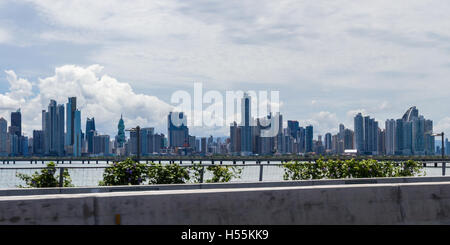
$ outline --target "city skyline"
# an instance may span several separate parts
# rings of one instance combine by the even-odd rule
[[[170,110],[170,95],[177,89],[190,91],[194,82],[203,82],[206,90],[279,90],[282,97],[284,117],[316,125],[316,130],[322,134],[335,129],[340,121],[350,128],[355,112],[361,111],[381,120],[392,118],[414,105],[424,111],[427,118],[433,118],[436,130],[450,132],[450,108],[435,106],[448,100],[449,82],[448,40],[450,35],[448,16],[449,4],[444,1],[433,0],[429,4],[419,0],[391,2],[349,3],[345,0],[332,1],[290,2],[259,1],[255,4],[232,1],[206,4],[202,1],[189,2],[173,0],[163,2],[119,1],[98,2],[68,1],[58,4],[43,0],[3,0],[0,4],[0,114],[7,119],[9,112],[21,107],[25,115],[23,129],[31,135],[33,128],[40,124],[39,113],[34,113],[33,106],[47,107],[49,99],[64,100],[64,96],[76,96],[84,113],[82,120],[101,113],[103,121],[96,121],[97,126],[107,134],[112,134],[115,128],[110,126],[123,112],[127,125],[153,125],[161,130],[165,128],[165,123],[153,119],[165,117]],[[196,130],[196,134],[227,135],[227,127]]]
[[[336,135],[328,131],[325,135],[318,133],[314,134],[314,125],[302,125],[296,120],[288,120],[283,124],[283,114],[270,112],[267,116],[259,117],[252,114],[253,97],[244,92],[240,99],[242,108],[239,122],[234,121],[229,127],[229,135],[223,138],[216,136],[202,137],[189,132],[188,116],[183,112],[169,112],[167,119],[167,133],[158,133],[152,125],[145,125],[131,129],[127,140],[125,133],[125,127],[122,114],[118,121],[116,135],[102,134],[97,130],[94,117],[86,119],[84,133],[81,121],[82,112],[77,106],[77,97],[68,97],[67,105],[59,104],[54,100],[50,100],[47,111],[42,109],[42,127],[33,131],[33,137],[27,137],[22,131],[22,113],[20,109],[11,112],[9,128],[6,118],[0,117],[0,154],[14,156],[24,155],[51,156],[111,155],[162,154],[219,154],[240,155],[305,154],[332,155],[350,154],[375,155],[434,155],[440,153],[434,136],[437,132],[433,130],[433,121],[425,118],[415,106],[409,108],[400,119],[386,119],[384,129],[379,126],[384,124],[360,112],[354,116],[353,131],[340,122]],[[445,143],[448,149],[448,138]],[[446,153],[450,152],[447,148]]]
[[[295,120],[304,125],[309,124],[315,125],[315,129],[317,133],[323,136],[328,132],[335,133],[339,131],[339,127],[333,126],[335,124],[343,124],[348,127],[353,125],[353,117],[358,113],[369,114],[381,121],[394,118],[396,114],[401,114],[404,112],[388,112],[394,116],[389,117],[384,120],[379,118],[375,113],[369,113],[363,108],[362,110],[353,110],[346,113],[346,120],[342,122],[337,120],[336,113],[321,111],[317,113],[318,117],[314,119],[305,120],[298,117],[290,118],[283,121],[284,126],[290,120]],[[160,131],[164,131],[167,125],[166,114],[173,110],[174,106],[156,99],[158,102],[162,102],[165,109],[160,111],[156,115],[150,111],[141,115],[137,115],[136,118],[127,117],[127,113],[117,112],[108,112],[108,117],[115,116],[122,116],[126,124],[131,124],[151,125]],[[32,136],[32,131],[38,129],[42,119],[41,115],[35,107],[36,103],[43,103],[40,95],[30,100],[31,103],[25,105],[27,111],[32,113],[31,121],[36,124],[30,125],[30,120],[23,121],[23,131],[28,136]],[[218,130],[217,127],[200,127],[190,126],[191,130],[200,136],[205,137],[212,135],[219,137],[229,137],[228,127],[226,126]],[[13,76],[10,81],[11,87],[13,87],[21,93],[31,93],[32,84],[24,79]],[[87,118],[94,117],[95,113],[89,111],[93,106],[95,109],[96,104],[85,104],[88,100],[82,99],[83,104],[79,105],[81,110],[88,112],[81,115],[81,127],[85,129],[85,123]],[[101,123],[100,132],[113,136],[116,129],[114,125],[99,118]],[[9,113],[17,109],[23,110],[23,107],[15,108],[11,107],[6,109],[0,107],[0,116],[6,119],[10,117]],[[94,66],[86,69],[84,75],[96,75],[93,70],[100,67]],[[444,131],[447,135],[446,126],[439,125],[441,122],[437,122],[434,126],[440,133],[444,127]],[[111,77],[113,83],[116,83],[126,88],[132,90],[128,84],[119,82]],[[131,93],[133,95],[139,97],[143,96],[148,98],[150,103],[154,102],[155,97]],[[281,108],[283,115],[287,115],[284,109],[285,104],[281,94]],[[60,100],[64,100],[64,95],[58,94],[56,97]],[[143,118],[150,115],[153,117],[152,122]],[[49,95],[44,96],[50,100],[53,100],[50,94],[55,94],[53,90]],[[161,120],[155,116],[163,115]],[[29,91],[24,90],[23,87],[28,87]],[[30,114],[26,114],[26,118],[30,118]],[[8,95],[15,96],[14,92]],[[414,105],[407,105],[408,108]],[[383,128],[384,122],[380,127]],[[64,73],[60,75],[68,75]]]

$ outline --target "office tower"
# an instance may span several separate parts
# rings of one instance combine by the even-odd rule
[[[349,149],[354,149],[354,131],[353,131],[349,129],[344,129],[342,135],[343,133],[343,138],[342,140],[343,144],[343,148],[344,150]]]
[[[259,123],[259,119],[257,119],[258,123],[254,126],[250,126],[251,130],[252,140],[252,153],[254,154],[258,154],[260,153],[261,145],[261,127]]]
[[[344,138],[345,128],[344,124],[340,124],[339,126],[338,139],[338,140],[342,140],[343,142]]]
[[[244,154],[250,154],[253,152],[252,137],[252,130],[251,125],[252,121],[251,112],[251,97],[246,93],[244,93],[241,104],[242,108],[241,113],[241,152]]]
[[[424,134],[425,142],[425,154],[428,155],[434,155],[435,139],[435,138],[436,137],[432,136],[433,132],[433,121],[431,120],[425,120],[425,136]]]
[[[189,134],[189,147],[192,148],[193,152],[196,152],[196,137],[194,136],[190,136]]]
[[[164,147],[164,141],[165,137],[164,134],[154,134],[148,136],[152,139],[150,140],[149,141],[151,146],[151,150],[148,151],[151,153],[160,153]]]
[[[60,156],[64,155],[64,105],[57,105],[56,100],[51,100],[48,107],[48,111],[42,110],[42,128],[44,136],[44,155]]]
[[[434,155],[434,136],[432,136],[433,132],[433,122],[430,120],[426,120],[423,116],[419,115],[418,109],[414,106],[406,111],[401,119],[396,120],[396,154],[403,155]]]
[[[364,154],[365,150],[364,137],[364,123],[363,118],[361,113],[358,113],[354,118],[354,123],[355,141],[355,145],[357,150],[359,154]]]
[[[294,138],[298,137],[297,136],[297,134],[299,130],[299,122],[297,121],[288,120],[288,127],[290,135]]]
[[[97,155],[101,155],[105,156],[110,154],[110,136],[108,135],[93,135],[93,154]]]
[[[413,140],[412,135],[412,121],[404,121],[403,124],[403,155],[411,155],[413,154],[413,150],[412,145],[413,147],[412,140]]]
[[[76,97],[70,97],[66,106],[66,114],[67,112],[66,121],[66,131],[67,129],[66,138],[66,145],[71,146],[74,144],[75,138],[75,112],[77,107],[77,103]]]
[[[305,128],[301,127],[299,127],[298,134],[297,133],[298,150],[299,153],[305,153],[305,144],[306,140],[305,136]]]
[[[354,126],[355,132],[354,130],[355,145],[357,150],[359,154],[374,155],[378,154],[378,133],[379,135],[378,128],[378,122],[368,116],[363,117],[361,113],[358,113],[354,119]]]
[[[385,149],[386,141],[386,130],[384,129],[385,130],[378,129],[378,154],[381,155],[386,155],[386,147]]]
[[[8,139],[7,126],[7,122],[3,117],[1,118],[0,119],[0,156],[6,156],[8,153]]]
[[[331,151],[332,149],[332,134],[330,133],[326,133],[325,136],[325,150]]]
[[[336,134],[337,135],[332,135],[331,138],[331,152],[334,154],[340,154],[341,152],[342,149],[343,151],[343,145],[341,149],[341,147],[339,143],[341,142],[338,139],[338,135]]]
[[[45,135],[43,130],[34,130],[33,133],[33,155],[40,156],[44,155],[45,151],[45,145],[44,141]]]
[[[306,127],[305,132],[305,153],[308,153],[313,152],[313,127],[314,126],[310,125]]]
[[[187,118],[184,114],[183,112],[170,112],[168,116],[168,139],[169,147],[172,148],[179,147],[183,147],[188,145],[188,142],[189,130],[187,126]]]
[[[70,97],[66,106],[66,131],[67,129],[66,137],[66,141],[67,153],[72,156],[81,156],[81,145],[82,141],[81,134],[81,111],[77,110],[77,102],[76,97]]]
[[[120,148],[124,147],[124,143],[126,142],[125,133],[125,128],[124,121],[121,114],[121,117],[118,124],[118,133],[116,137],[117,146]]]
[[[202,154],[206,154],[207,152],[207,141],[206,137],[202,137],[201,140],[201,152]]]
[[[423,116],[419,116],[418,118],[414,118],[412,121],[412,146],[413,154],[416,155],[425,155],[425,120]]]
[[[96,119],[92,118],[93,119],[87,118],[86,125],[86,136],[87,148],[87,152],[91,154],[93,153],[93,137],[95,134],[96,129],[95,124],[95,120]]]
[[[444,151],[445,149],[445,154],[448,155],[450,155],[450,141],[449,143],[448,138],[446,138],[445,141],[444,145],[445,143],[445,147]]]
[[[232,122],[234,123],[230,126],[230,145],[231,143],[230,149],[231,153],[240,153],[241,151],[241,127],[238,126],[236,122]]]
[[[397,155],[402,155],[405,143],[404,145],[404,130],[403,128],[404,122],[402,119],[396,119],[395,130],[395,153]]]
[[[154,135],[154,128],[150,127],[148,128],[142,128],[140,132],[141,132],[141,138],[140,136],[141,146],[141,155],[143,156],[147,155],[152,152],[150,151],[149,151],[152,146],[151,147],[151,142],[149,142],[149,137],[151,140],[151,136]]]
[[[21,138],[22,135],[22,128],[21,121],[22,123],[21,117],[21,113],[20,109],[15,112],[11,112],[11,123],[9,132],[10,134],[14,134]]]
[[[395,155],[396,147],[396,122],[394,119],[390,119],[385,121],[385,143],[386,155]]]

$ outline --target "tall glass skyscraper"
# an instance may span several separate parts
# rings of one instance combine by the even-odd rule
[[[188,146],[189,142],[188,141],[189,134],[189,130],[187,126],[187,119],[183,112],[170,112],[168,116],[168,139],[169,147],[173,148],[175,147],[179,147]]]
[[[5,156],[8,154],[7,139],[7,122],[3,117],[1,118],[0,119],[0,156]]]
[[[125,135],[125,128],[124,121],[122,116],[122,114],[118,124],[118,133],[116,137],[116,139],[117,147],[121,148],[123,147],[126,140]]]
[[[365,152],[364,137],[364,129],[363,124],[364,126],[362,114],[360,113],[358,113],[354,118],[354,124],[355,142],[356,148],[358,152],[359,153],[363,153]]]
[[[305,152],[308,153],[313,152],[313,127],[314,126],[310,125],[306,127],[305,132]]]
[[[246,93],[245,92],[241,102],[242,111],[241,109],[241,151],[245,154],[251,154],[253,150],[252,137],[252,130],[251,126],[252,121],[251,110],[251,97]]]
[[[50,155],[63,156],[64,154],[64,105],[57,105],[57,102],[55,100],[51,100],[48,107],[48,111],[42,110],[42,125],[44,141],[44,151],[46,155]]]
[[[87,152],[92,154],[94,152],[93,145],[93,138],[95,134],[96,130],[95,123],[95,118],[89,119],[91,118],[87,118],[86,125],[86,136],[87,148]]]
[[[66,106],[66,131],[67,129],[66,138],[66,145],[68,154],[72,156],[81,156],[81,145],[82,141],[81,134],[81,111],[77,110],[77,102],[76,97],[70,97]]]

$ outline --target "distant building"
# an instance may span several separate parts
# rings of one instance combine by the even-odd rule
[[[96,131],[95,123],[95,119],[93,118],[87,118],[86,123],[86,137],[87,149],[87,153],[91,154],[94,153],[94,149],[93,144],[94,144],[93,139],[94,136]]]
[[[41,156],[45,154],[45,142],[44,140],[45,136],[44,131],[40,130],[34,130],[33,133],[33,146],[32,148],[33,150],[32,154],[37,156]]]
[[[126,141],[125,132],[125,128],[124,121],[122,116],[122,114],[118,124],[118,133],[115,139],[116,139],[116,143],[118,148],[123,148]]]
[[[1,118],[0,119],[0,156],[4,156],[8,155],[9,148],[8,145],[8,139],[7,126],[7,122],[3,117]]]
[[[187,126],[187,119],[184,113],[182,112],[170,112],[168,116],[168,139],[169,147],[171,148],[180,147],[184,147],[188,146],[189,142],[188,143],[189,137],[189,130]]]
[[[66,151],[69,156],[73,156],[77,157],[81,156],[81,148],[82,140],[81,133],[82,135],[81,124],[81,112],[77,108],[77,101],[76,97],[70,97],[66,106]]]
[[[65,123],[64,114],[64,105],[57,105],[57,102],[55,100],[51,100],[48,106],[48,111],[42,110],[42,129],[44,136],[44,154],[52,156],[64,156],[64,121]]]
[[[313,146],[314,148],[313,141],[313,127],[314,126],[310,125],[305,128],[305,153],[308,153],[313,152]]]

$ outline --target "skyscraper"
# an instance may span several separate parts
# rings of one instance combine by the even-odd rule
[[[33,133],[33,155],[40,156],[44,155],[45,151],[45,143],[44,139],[45,135],[43,130],[34,130]]]
[[[305,153],[308,153],[313,152],[313,146],[314,148],[313,141],[313,127],[314,126],[310,125],[306,127],[305,132]]]
[[[89,153],[93,153],[93,137],[95,134],[96,129],[95,124],[95,120],[96,119],[92,118],[93,119],[87,118],[86,125],[86,133],[87,151]]]
[[[385,143],[386,155],[395,155],[396,143],[396,121],[393,119],[389,119],[391,120],[386,120],[385,125]]]
[[[251,97],[246,93],[244,93],[241,104],[242,108],[241,113],[241,152],[245,154],[251,154],[253,150],[252,139],[252,130],[251,125],[252,121],[251,112]]]
[[[3,117],[1,118],[0,119],[0,156],[4,156],[8,154],[8,147],[7,141],[8,137],[7,130],[7,122]]]
[[[123,147],[126,140],[125,137],[125,128],[124,121],[122,116],[122,114],[118,124],[118,133],[116,137],[117,146],[120,148],[122,148]]]
[[[331,150],[332,148],[332,134],[330,133],[326,133],[325,136],[325,150]]]
[[[230,141],[231,147],[230,149],[231,153],[240,153],[241,151],[241,127],[238,126],[236,122],[234,122],[230,127]]]
[[[288,120],[288,127],[290,135],[294,138],[297,138],[297,134],[299,130],[299,123],[298,121]]]
[[[357,151],[361,154],[365,152],[364,137],[364,126],[363,118],[361,113],[359,113],[355,116],[354,120],[354,124],[355,142]]]
[[[358,113],[354,119],[354,133],[356,148],[359,154],[363,154],[370,155],[378,154],[378,137],[379,133],[378,126],[378,122],[368,116],[363,117],[361,113]]]
[[[188,141],[189,134],[189,130],[187,126],[187,119],[183,112],[170,112],[168,116],[168,139],[169,147],[172,148],[179,147],[188,146],[189,142]]]
[[[81,145],[82,141],[81,134],[81,111],[77,110],[77,101],[76,97],[70,97],[66,106],[66,131],[67,129],[66,137],[66,141],[67,153],[72,156],[81,156]]]
[[[42,110],[42,125],[44,141],[44,152],[46,155],[63,156],[64,154],[64,105],[57,105],[56,100],[51,100],[48,107],[48,111]]]
[[[11,112],[11,119],[10,134],[14,134],[21,138],[22,135],[22,128],[21,121],[22,123],[21,117],[21,113],[20,109],[15,112]]]

